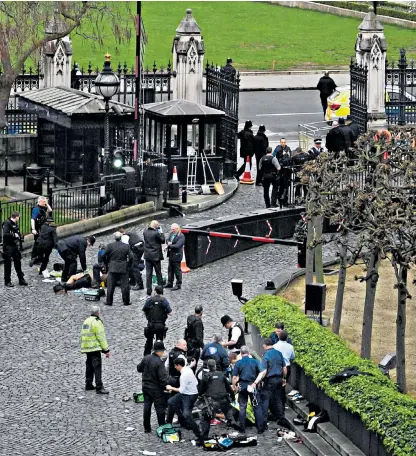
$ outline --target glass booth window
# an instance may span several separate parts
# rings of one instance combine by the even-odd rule
[[[211,154],[215,155],[216,151],[216,125],[214,124],[206,124],[204,134],[205,138],[204,142],[205,146],[204,150],[206,154]]]
[[[172,125],[171,128],[171,155],[179,155],[180,153],[180,132],[178,126],[179,125]]]
[[[199,126],[197,123],[190,125],[187,126],[187,155],[194,155],[197,153],[199,145]]]

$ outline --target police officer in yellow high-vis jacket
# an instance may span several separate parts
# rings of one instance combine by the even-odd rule
[[[105,334],[105,331],[103,323],[99,316],[100,314],[100,308],[97,306],[93,306],[91,310],[91,316],[86,319],[83,324],[82,327],[80,339],[81,345],[81,352],[86,354],[86,390],[94,390],[95,388],[97,394],[108,394],[109,392],[104,389],[102,379],[102,372],[101,353],[103,352],[108,359],[110,354]],[[93,385],[94,375],[96,386]]]

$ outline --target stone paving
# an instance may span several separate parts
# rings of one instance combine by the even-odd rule
[[[136,455],[145,450],[172,455],[190,455],[204,450],[194,448],[191,444],[192,433],[184,431],[185,442],[173,445],[165,444],[153,434],[144,434],[142,426],[142,404],[122,401],[123,396],[141,390],[141,381],[135,367],[142,357],[144,342],[143,328],[146,322],[141,310],[144,302],[144,291],[132,292],[133,305],[129,307],[122,306],[120,293],[117,289],[113,308],[106,307],[101,301],[102,313],[112,356],[103,360],[103,380],[110,393],[108,398],[84,391],[84,357],[79,350],[79,335],[82,322],[89,314],[90,303],[72,293],[65,296],[54,296],[51,283],[43,283],[34,268],[30,269],[25,258],[24,270],[30,286],[5,289],[0,281],[0,431],[0,455],[20,456],[77,455]],[[187,316],[198,303],[204,306],[205,340],[209,339],[215,332],[222,331],[220,317],[226,312],[241,321],[240,304],[232,294],[230,282],[232,278],[244,278],[244,296],[250,297],[255,294],[258,286],[276,275],[281,269],[296,266],[296,248],[267,245],[226,258],[193,271],[185,276],[182,290],[175,292],[169,290],[165,293],[173,308],[173,315],[168,322],[169,329],[165,343],[170,350],[176,338],[182,337]],[[263,207],[261,187],[242,187],[230,201],[203,214],[197,214],[180,222],[210,218],[223,214],[239,213],[250,208]],[[275,431],[271,430],[259,438],[258,448],[231,450],[228,454],[250,455],[248,454],[287,456],[294,454],[284,441],[278,444]],[[95,261],[99,241],[110,242],[111,236],[98,238],[96,245],[88,253],[89,265]],[[162,222],[166,232],[171,222],[176,219],[169,219]],[[54,253],[51,257],[51,263],[58,261]],[[126,431],[129,426],[135,430]]]

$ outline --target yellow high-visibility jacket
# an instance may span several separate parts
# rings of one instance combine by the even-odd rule
[[[82,326],[80,338],[81,348],[81,352],[84,353],[99,351],[103,351],[105,353],[109,352],[108,344],[106,339],[104,326],[103,323],[99,317],[95,315],[90,315],[84,322]]]

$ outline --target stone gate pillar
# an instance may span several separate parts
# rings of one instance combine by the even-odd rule
[[[204,60],[204,44],[200,29],[192,14],[192,9],[186,9],[186,15],[176,30],[176,35],[173,41],[172,54],[173,52],[173,74],[176,75],[173,79],[173,99],[183,99],[202,104],[203,102],[203,82]]]
[[[368,67],[367,96],[367,105],[368,127],[372,129],[378,129],[387,127],[387,119],[385,111],[385,90],[386,56],[387,46],[383,27],[374,11],[372,6],[369,11],[365,16],[361,24],[360,24],[355,47],[357,63]]]
[[[61,39],[49,41],[41,48],[41,62],[42,72],[44,76],[40,82],[41,88],[54,87],[58,86],[71,87],[71,76],[72,56],[73,52],[70,37],[67,36]],[[60,21],[58,16],[56,14],[46,26],[45,29],[46,34],[54,34],[61,31],[62,29],[65,30],[65,25]]]

